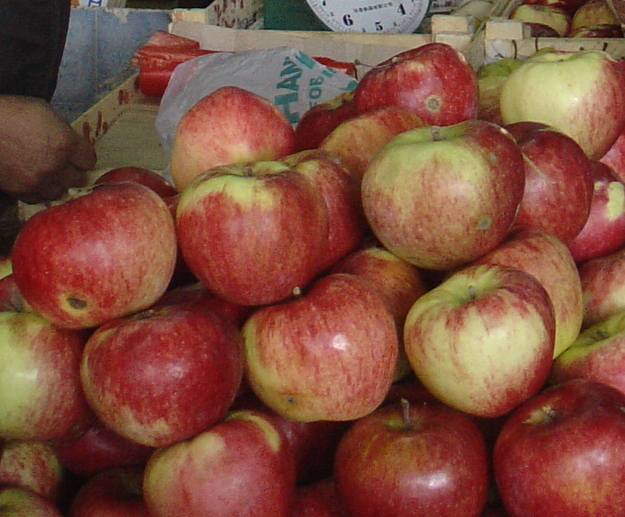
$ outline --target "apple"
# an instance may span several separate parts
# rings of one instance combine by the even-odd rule
[[[525,22],[524,25],[529,28],[529,33],[530,37],[535,38],[545,38],[560,37],[559,32],[552,27],[541,23],[533,22]]]
[[[341,123],[323,139],[319,146],[319,148],[339,156],[357,175],[360,180],[373,157],[381,147],[393,137],[398,134],[424,125],[423,121],[415,114],[403,108],[393,105],[386,105],[356,115]]]
[[[575,261],[579,263],[612,253],[625,245],[625,185],[610,167],[599,161],[591,161],[590,175],[594,185],[593,194],[588,220],[582,229],[574,239],[567,244]]]
[[[598,24],[585,27],[583,26],[570,31],[567,37],[572,38],[623,38],[624,34],[621,25],[613,24]]]
[[[599,160],[599,161],[612,168],[614,172],[621,180],[625,182],[625,127],[610,148],[607,151]]]
[[[332,153],[318,149],[303,151],[290,155],[283,159],[285,163],[298,172],[303,174],[313,181],[323,196],[329,220],[327,243],[327,247],[321,258],[319,268],[321,272],[325,271],[358,246],[368,229],[362,206],[360,191],[361,177],[354,172]]]
[[[242,410],[230,412],[224,420],[190,439],[162,448],[155,452],[146,465],[143,483],[143,492],[150,517],[275,517],[288,517],[295,490],[295,470],[292,452],[285,437],[270,416],[260,411]]]
[[[511,517],[568,517],[622,515],[625,511],[625,493],[622,489],[625,478],[625,450],[622,446],[625,440],[625,395],[610,386],[585,379],[578,379],[554,386],[531,398],[515,410],[505,422],[495,444],[493,458],[494,473],[500,497]]]
[[[339,124],[355,115],[355,105],[353,99],[353,90],[351,90],[340,94],[333,99],[315,105],[308,109],[301,117],[297,123],[294,130],[295,137],[294,151],[297,152],[309,149],[316,149],[324,138]]]
[[[394,318],[398,335],[399,351],[394,381],[404,378],[411,372],[411,367],[405,355],[403,344],[403,329],[405,318],[414,301],[429,289],[420,270],[392,253],[377,243],[369,243],[346,256],[333,267],[332,272],[356,274],[370,282],[384,297]]]
[[[0,486],[0,517],[64,517],[57,505],[48,499],[25,487],[17,487],[9,485]]]
[[[477,118],[495,123],[499,125],[503,125],[500,112],[500,94],[503,84],[512,71],[520,65],[521,59],[510,57],[506,57],[493,62],[482,65],[478,70],[478,88],[479,92],[478,103]]]
[[[543,5],[557,7],[563,9],[572,16],[577,9],[583,4],[585,0],[523,0],[523,3],[527,4],[536,5]]]
[[[340,496],[338,495],[334,481],[332,477],[327,477],[311,484],[301,485],[296,488],[293,502],[290,517],[349,517]]]
[[[23,312],[21,311],[33,312],[22,296],[16,283],[14,274],[10,273],[0,278],[0,311]]]
[[[550,379],[552,383],[557,384],[577,378],[589,379],[612,386],[625,394],[625,312],[620,312],[584,330],[578,337],[571,347],[554,360]]]
[[[335,460],[334,478],[337,490],[350,517],[376,516],[381,517],[437,515],[449,517],[479,517],[486,502],[489,483],[489,469],[486,443],[479,429],[469,416],[436,402],[416,403],[404,402],[385,406],[354,422],[339,442]]]
[[[0,369],[0,436],[4,439],[43,441],[59,439],[79,430],[84,426],[90,413],[83,395],[78,374],[81,354],[86,338],[82,333],[68,329],[61,329],[34,313],[0,311],[0,355],[3,359]]]
[[[170,281],[176,261],[177,247],[174,222],[165,201],[148,187],[132,182],[103,184],[81,191],[78,197],[38,212],[25,222],[12,249],[13,275],[23,297],[32,309],[57,325],[66,328],[93,328],[108,320],[145,309],[155,302],[165,291]]]
[[[497,246],[510,231],[523,196],[525,177],[523,154],[508,131],[493,123],[475,119],[450,126],[429,126],[407,131],[393,138],[378,152],[365,173],[362,183],[363,209],[373,233],[388,250],[417,267],[426,269],[443,270],[454,268],[477,258]]]
[[[417,299],[407,315],[404,330],[404,344],[406,353],[416,375],[423,384],[437,399],[454,408],[478,417],[493,418],[505,414],[539,391],[547,380],[553,356],[555,332],[555,319],[552,303],[546,290],[534,277],[522,270],[494,264],[471,265],[455,272],[439,285]]]
[[[552,127],[538,122],[520,121],[505,126],[515,139],[525,157],[525,188],[522,201],[515,220],[515,227],[541,227],[549,231],[566,244],[573,240],[586,224],[590,212],[593,194],[593,181],[590,174],[591,163],[578,143],[572,138]]]
[[[122,166],[107,170],[94,180],[94,184],[100,184],[114,182],[132,181],[146,186],[154,191],[165,199],[176,195],[178,192],[174,186],[162,175],[152,170],[141,167],[133,166]]]
[[[368,70],[360,80],[354,90],[354,100],[357,112],[361,113],[387,105],[394,105],[414,113],[427,125],[452,125],[475,117],[477,113],[478,89],[476,73],[461,52],[446,43],[435,42],[419,46],[399,53]]]
[[[554,358],[572,344],[579,334],[584,316],[584,305],[581,281],[577,267],[570,252],[565,244],[552,234],[541,228],[525,228],[514,231],[496,248],[473,263],[474,265],[483,264],[495,264],[520,269],[536,278],[546,290],[549,295],[554,310],[555,324]]]
[[[63,467],[80,478],[86,479],[102,471],[118,467],[144,465],[155,448],[137,443],[114,432],[104,425],[102,421],[94,416],[89,425],[83,432],[52,443],[55,452]]]
[[[179,245],[186,263],[195,276],[213,293],[233,303],[253,306],[269,304],[289,298],[308,285],[319,272],[323,258],[328,246],[329,216],[324,197],[319,188],[305,174],[295,171],[284,162],[272,161],[261,161],[247,164],[218,167],[204,173],[185,189],[178,202],[176,225]]]
[[[572,17],[571,26],[571,32],[580,28],[601,25],[613,25],[620,26],[620,22],[605,0],[586,0],[575,12]]]
[[[528,4],[522,3],[513,9],[508,18],[515,20],[519,20],[525,23],[538,24],[549,27],[555,31],[557,37],[563,37],[567,35],[571,27],[572,19],[571,15],[566,11],[559,7],[547,5]]]
[[[224,86],[202,98],[183,115],[177,125],[169,158],[169,170],[177,190],[181,192],[197,175],[217,166],[261,160],[266,161],[277,160],[295,151],[294,129],[283,113],[268,100],[248,90],[233,86]]]
[[[246,361],[246,379],[256,395],[275,412],[290,419],[303,422],[319,420],[344,421],[354,420],[372,411],[382,402],[393,380],[398,354],[398,340],[393,316],[381,294],[369,282],[355,275],[343,273],[332,273],[320,278],[301,296],[289,301],[259,308],[245,322],[242,330]]]
[[[149,517],[147,508],[142,496],[143,467],[135,466],[111,468],[94,475],[84,482],[71,500],[68,511],[68,517]]]
[[[500,105],[502,119],[505,125],[521,121],[542,122],[563,132],[572,138],[581,146],[588,158],[595,160],[600,159],[612,145],[625,126],[625,98],[621,93],[625,88],[625,69],[605,51],[587,49],[576,51],[540,51],[523,61],[521,65],[511,73],[501,90]]]
[[[582,328],[587,328],[600,322],[615,314],[625,310],[625,246],[610,254],[586,261],[578,267],[582,287],[584,314]]]
[[[128,439],[150,447],[162,447],[191,437],[222,419],[236,396],[241,380],[243,368],[239,333],[233,323],[207,310],[199,303],[180,303],[145,311],[135,315],[111,321],[98,327],[88,339],[83,352],[80,373],[85,396],[98,418],[113,431]]]
[[[7,440],[4,445],[3,453],[0,457],[0,485],[13,485],[28,488],[54,502],[59,503],[66,487],[66,472],[51,442],[26,440]]]

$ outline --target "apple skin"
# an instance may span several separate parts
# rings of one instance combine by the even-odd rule
[[[322,254],[319,267],[320,271],[324,272],[359,245],[368,229],[368,225],[363,211],[360,193],[361,177],[354,172],[334,154],[320,149],[312,149],[293,154],[283,159],[284,163],[311,179],[323,196],[329,220],[326,252]]]
[[[95,330],[86,343],[82,356],[80,373],[85,396],[98,418],[113,431],[135,442],[152,447],[162,447],[190,437],[222,419],[232,403],[240,386],[243,370],[243,358],[239,333],[234,325],[218,315],[207,311],[200,303],[186,304],[181,303],[150,310],[106,323]]]
[[[132,182],[102,184],[88,189],[74,199],[38,212],[25,222],[12,248],[13,275],[23,297],[32,309],[60,327],[71,328],[88,328],[95,327],[108,320],[145,309],[155,302],[165,291],[170,281],[176,261],[177,249],[174,221],[164,200],[148,187]]]
[[[571,26],[571,32],[581,28],[585,28],[600,25],[613,25],[620,26],[620,22],[605,0],[586,0],[575,12],[572,17]]]
[[[55,503],[31,490],[27,488],[6,485],[0,487],[0,517],[64,517],[59,508]]]
[[[355,104],[353,100],[353,89],[339,95],[333,99],[315,105],[308,109],[302,116],[295,127],[294,133],[295,135],[294,152],[299,152],[305,150],[318,148],[323,139],[335,128],[342,122],[350,118],[356,114],[355,109]]]
[[[66,474],[63,466],[51,442],[24,440],[7,440],[0,458],[0,485],[11,485],[25,487],[54,502],[59,503],[66,487]]]
[[[625,510],[625,494],[622,489],[625,478],[625,451],[622,446],[625,439],[625,395],[609,386],[582,378],[551,387],[527,401],[510,415],[501,430],[494,448],[493,463],[499,494],[510,517],[568,517],[622,515]]]
[[[523,3],[514,8],[509,17],[510,19],[519,20],[525,23],[537,23],[552,28],[556,33],[556,37],[565,37],[569,32],[571,27],[572,19],[571,15],[563,9],[558,7]]]
[[[284,114],[268,100],[250,91],[234,86],[225,86],[218,89],[201,99],[182,116],[177,126],[169,159],[169,170],[176,188],[180,193],[197,175],[217,166],[263,160],[267,161],[276,160],[294,152],[295,139],[294,130]]]
[[[531,56],[512,72],[502,87],[500,101],[502,119],[505,125],[521,121],[541,122],[564,132],[579,144],[589,159],[598,160],[607,152],[625,126],[625,97],[621,94],[625,87],[625,70],[608,53],[597,50],[562,51],[542,51]]]
[[[290,517],[349,517],[340,496],[338,495],[334,481],[332,477],[328,477],[311,484],[301,485],[296,488]]]
[[[142,495],[143,468],[136,466],[128,466],[111,468],[101,472],[86,480],[80,487],[70,502],[68,513],[68,517],[149,517],[148,511]]]
[[[602,163],[612,168],[615,174],[625,183],[625,127],[610,148],[607,151],[599,160]]]
[[[52,445],[59,460],[66,469],[82,479],[88,478],[102,471],[118,467],[141,465],[146,463],[154,448],[137,443],[114,432],[104,425],[101,420],[94,416],[86,430],[78,435],[55,441]]]
[[[32,310],[22,296],[16,283],[14,274],[10,273],[0,279],[0,311],[21,312],[32,312]]]
[[[477,118],[495,123],[499,125],[503,126],[500,111],[500,94],[503,84],[512,71],[519,66],[521,60],[517,58],[507,57],[491,63],[487,63],[478,69],[478,79],[479,93]]]
[[[60,439],[73,432],[79,432],[87,423],[90,412],[83,394],[78,374],[81,354],[86,338],[82,333],[72,330],[59,328],[35,313],[0,312],[0,354],[3,358],[3,365],[0,371],[0,436],[5,439],[43,441]]]
[[[584,330],[570,348],[554,360],[550,380],[554,385],[578,378],[589,379],[609,385],[625,394],[625,312],[620,312]]]
[[[323,255],[328,246],[329,216],[323,195],[313,181],[282,162],[264,161],[241,165],[234,165],[215,168],[202,174],[185,189],[178,202],[176,225],[179,245],[186,263],[195,276],[213,293],[233,303],[253,306],[269,304],[292,297],[294,293],[306,287],[319,272]]]
[[[292,452],[285,437],[269,416],[260,411],[243,410],[230,412],[224,420],[190,439],[158,450],[149,460],[144,473],[143,491],[150,517],[280,517],[288,517],[295,490],[295,468]]]
[[[142,184],[153,190],[160,196],[165,199],[176,195],[178,192],[174,186],[169,183],[165,177],[155,171],[141,167],[131,166],[123,166],[108,170],[95,179],[94,184],[99,184],[115,182],[131,181]]]
[[[492,418],[505,414],[536,393],[546,382],[552,361],[555,333],[555,319],[552,303],[546,290],[533,276],[521,270],[504,266],[485,264],[466,267],[452,274],[440,285],[419,298],[408,313],[404,328],[404,344],[407,356],[416,375],[428,391],[445,404],[474,416]]]
[[[523,198],[515,220],[515,227],[541,227],[552,233],[566,244],[572,241],[582,229],[588,220],[593,196],[593,181],[590,174],[591,163],[578,143],[570,137],[558,130],[545,124],[527,121],[521,121],[504,126],[516,140],[524,156],[526,176]]]
[[[625,248],[620,248],[616,252],[587,261],[578,267],[582,288],[584,311],[582,327],[584,329],[601,322],[611,316],[625,310]]]
[[[246,361],[246,379],[256,395],[275,412],[289,419],[304,422],[319,420],[346,421],[358,418],[372,411],[382,402],[393,380],[398,354],[398,340],[393,316],[381,294],[367,281],[355,275],[340,273],[332,273],[320,278],[299,298],[279,304],[259,308],[245,322],[242,330]]]
[[[489,472],[486,442],[471,417],[435,402],[417,404],[405,402],[405,408],[400,404],[387,405],[356,421],[344,435],[339,444],[335,459],[334,478],[337,490],[350,516],[359,517],[374,515],[378,517],[415,516],[478,517],[486,503],[489,481]]]
[[[319,148],[332,153],[340,157],[348,167],[352,169],[357,175],[361,179],[367,167],[378,150],[393,137],[402,132],[425,125],[421,119],[412,112],[394,105],[388,105],[366,111],[356,115],[338,125],[334,130],[327,135],[319,145]]]
[[[564,243],[552,234],[541,228],[525,228],[515,230],[496,248],[473,263],[474,265],[483,264],[495,264],[520,269],[536,278],[546,290],[549,295],[554,310],[555,327],[554,358],[572,344],[579,334],[584,316],[584,305],[581,281],[577,267],[570,252]]]
[[[625,245],[625,185],[610,167],[598,161],[591,161],[590,175],[594,186],[589,216],[585,225],[575,238],[568,243],[568,247],[575,261],[579,264],[591,259],[610,254]]]
[[[510,231],[523,195],[525,176],[523,156],[519,147],[507,131],[494,123],[480,120],[471,120],[451,126],[440,127],[432,126],[414,129],[396,136],[381,149],[365,172],[362,183],[363,209],[373,233],[388,250],[417,267],[426,269],[443,270],[458,267],[475,259],[497,246]]]
[[[478,89],[476,73],[461,52],[448,44],[435,42],[426,44],[400,53],[380,63],[365,73],[358,83],[354,91],[354,100],[357,112],[362,113],[387,105],[394,105],[416,114],[426,125],[452,125],[475,117],[477,113]]]
[[[402,380],[412,371],[409,363],[405,355],[403,344],[403,327],[407,313],[416,299],[429,290],[422,273],[415,267],[392,253],[377,243],[369,243],[347,255],[333,267],[332,272],[356,274],[370,282],[384,297],[394,318],[398,335],[399,351],[394,381]]]

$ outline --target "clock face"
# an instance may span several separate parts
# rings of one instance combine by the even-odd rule
[[[430,0],[306,0],[308,4],[317,17],[330,29],[337,32],[409,33],[415,32],[423,20],[429,8]]]

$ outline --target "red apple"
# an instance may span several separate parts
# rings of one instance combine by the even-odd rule
[[[625,88],[625,69],[606,52],[597,50],[563,51],[553,50],[538,52],[522,62],[520,66],[512,72],[502,87],[500,101],[502,119],[505,125],[521,121],[541,122],[561,131],[571,137],[581,146],[588,158],[595,160],[600,159],[613,144],[625,126],[625,97],[621,94]]]
[[[238,330],[232,323],[217,315],[206,310],[200,303],[188,304],[180,303],[146,311],[133,316],[112,321],[99,327],[88,339],[82,356],[81,375],[83,389],[91,407],[106,426],[122,436],[141,444],[153,447],[165,446],[188,438],[221,420],[232,403],[241,381],[243,367]]]
[[[583,328],[587,328],[601,322],[611,316],[625,310],[625,248],[620,248],[616,252],[589,260],[578,267],[582,288],[584,309]]]
[[[622,446],[625,440],[625,395],[610,386],[586,380],[576,380],[554,386],[527,401],[510,415],[502,428],[494,448],[493,465],[499,494],[510,517],[569,517],[621,515],[625,512],[625,493],[622,489],[625,478],[625,450]]]
[[[294,148],[295,152],[317,148],[323,139],[339,124],[355,115],[355,105],[353,101],[353,91],[347,91],[330,100],[314,105],[303,114],[295,127],[295,141]]]
[[[536,393],[547,380],[554,350],[555,322],[553,307],[547,291],[533,276],[521,270],[503,266],[486,264],[466,267],[452,274],[444,282],[419,298],[408,313],[404,329],[404,343],[407,356],[417,377],[436,398],[454,408],[479,417],[493,418],[505,414]]]
[[[387,143],[375,157],[364,175],[362,185],[363,208],[372,230],[380,241],[388,250],[416,266],[427,269],[443,270],[457,267],[477,258],[497,246],[509,232],[522,198],[525,179],[523,156],[519,147],[508,132],[496,124],[480,120],[471,120],[450,126],[419,128],[402,133]]]
[[[215,294],[231,302],[242,305],[265,305],[291,297],[293,293],[306,287],[319,272],[321,261],[328,245],[329,217],[324,197],[313,181],[282,162],[271,161],[219,167],[205,173],[185,189],[178,203],[176,222],[179,245],[186,263],[195,276]]]
[[[625,312],[620,312],[584,330],[578,337],[572,346],[555,359],[552,366],[551,383],[560,383],[577,378],[582,378],[604,383],[614,387],[625,394]]]
[[[295,493],[291,511],[290,517],[349,517],[341,499],[337,492],[333,477],[328,477],[311,484],[303,485],[297,487]]]
[[[549,27],[555,31],[557,37],[563,37],[567,35],[571,27],[572,18],[570,14],[560,7],[545,5],[528,4],[522,3],[513,9],[508,18],[515,20],[519,20],[525,23],[536,24]]]
[[[101,420],[94,417],[89,426],[84,432],[54,442],[53,447],[60,461],[67,470],[82,478],[88,478],[102,471],[117,467],[143,465],[147,460],[153,451],[153,447],[149,447],[130,440],[114,432],[104,425]]]
[[[3,453],[0,459],[0,485],[12,485],[27,488],[54,502],[59,503],[66,487],[66,473],[58,455],[51,442],[26,440],[8,440],[4,445]]]
[[[406,316],[414,301],[429,289],[421,272],[411,264],[393,254],[383,247],[377,244],[369,244],[352,252],[334,266],[333,272],[355,274],[369,281],[384,297],[394,318],[398,335],[399,347],[398,363],[396,369],[394,380],[399,380],[405,377],[412,371],[405,355],[403,344],[403,328]]]
[[[407,110],[394,105],[388,105],[366,111],[354,116],[338,125],[334,130],[329,133],[319,145],[319,148],[339,156],[349,168],[355,172],[360,180],[373,157],[381,147],[393,137],[398,134],[424,125],[423,121],[415,114]]]
[[[610,167],[598,161],[591,161],[590,175],[594,186],[589,216],[585,225],[575,238],[567,244],[575,261],[581,263],[616,251],[625,244],[625,185]]]
[[[268,100],[250,91],[234,86],[220,87],[212,93],[202,98],[183,115],[177,126],[169,159],[169,170],[178,191],[182,191],[194,177],[216,166],[262,160],[276,160],[294,152],[294,130],[284,114]]]
[[[71,501],[68,512],[68,517],[149,517],[148,511],[142,495],[143,468],[126,466],[108,469],[91,477],[82,484]]]
[[[123,166],[107,170],[95,179],[94,184],[99,184],[115,182],[131,181],[142,184],[153,190],[163,198],[167,198],[174,196],[178,193],[174,186],[162,175],[152,170],[141,167],[131,166]]]
[[[0,355],[3,359],[0,375],[0,436],[5,439],[31,440],[42,441],[60,439],[84,426],[90,413],[83,395],[79,378],[80,357],[86,338],[82,333],[67,329],[60,329],[35,313],[0,312]]]
[[[555,327],[554,357],[570,346],[579,334],[584,316],[584,307],[581,281],[577,267],[566,245],[552,234],[540,228],[527,228],[514,231],[496,248],[472,264],[496,264],[523,270],[537,279],[548,293],[554,310]]]
[[[332,153],[318,149],[303,151],[286,157],[282,161],[298,172],[303,174],[313,181],[323,196],[327,210],[329,221],[327,247],[320,260],[320,271],[325,271],[358,246],[368,228],[362,208],[360,192],[361,177],[354,172]]]
[[[515,220],[515,227],[541,227],[553,234],[566,244],[572,241],[586,224],[590,211],[593,193],[593,181],[590,174],[591,163],[578,143],[561,131],[542,123],[522,121],[505,126],[516,140],[524,155],[526,176],[523,198]]]
[[[476,74],[462,53],[448,44],[435,42],[423,45],[400,53],[380,63],[365,73],[354,90],[354,98],[357,112],[361,113],[387,105],[394,105],[414,113],[427,125],[452,125],[475,117],[477,113],[478,89]]]
[[[181,442],[158,450],[151,458],[146,467],[143,484],[144,497],[151,517],[288,517],[295,489],[295,471],[292,452],[285,437],[273,422],[270,416],[258,411],[243,410],[230,413],[225,420],[200,433],[188,441]]]
[[[381,294],[367,281],[355,275],[340,273],[333,273],[319,279],[300,298],[256,310],[243,325],[243,338],[246,357],[246,378],[256,395],[268,406],[279,414],[296,421],[332,420],[345,421],[356,419],[372,411],[382,402],[393,380],[398,352],[398,341],[393,316]]]
[[[0,517],[63,517],[59,508],[55,503],[31,490],[27,488],[5,485],[0,488]]]
[[[344,435],[339,444],[335,460],[334,478],[338,492],[351,517],[362,517],[374,515],[378,517],[415,517],[419,516],[478,517],[486,503],[489,480],[488,460],[485,439],[470,417],[436,402],[414,404],[403,400],[403,404],[387,405],[356,421]]]
[[[38,212],[25,222],[12,249],[13,271],[17,285],[26,302],[38,313],[61,327],[74,328],[94,327],[108,320],[145,309],[155,302],[165,291],[170,281],[176,261],[177,247],[174,223],[165,201],[147,186],[129,182],[104,184],[88,189],[74,199]]]

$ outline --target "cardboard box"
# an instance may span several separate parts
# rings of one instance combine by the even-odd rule
[[[102,8],[111,7],[122,8],[126,7],[126,0],[71,0],[71,5],[75,7],[85,7]]]

